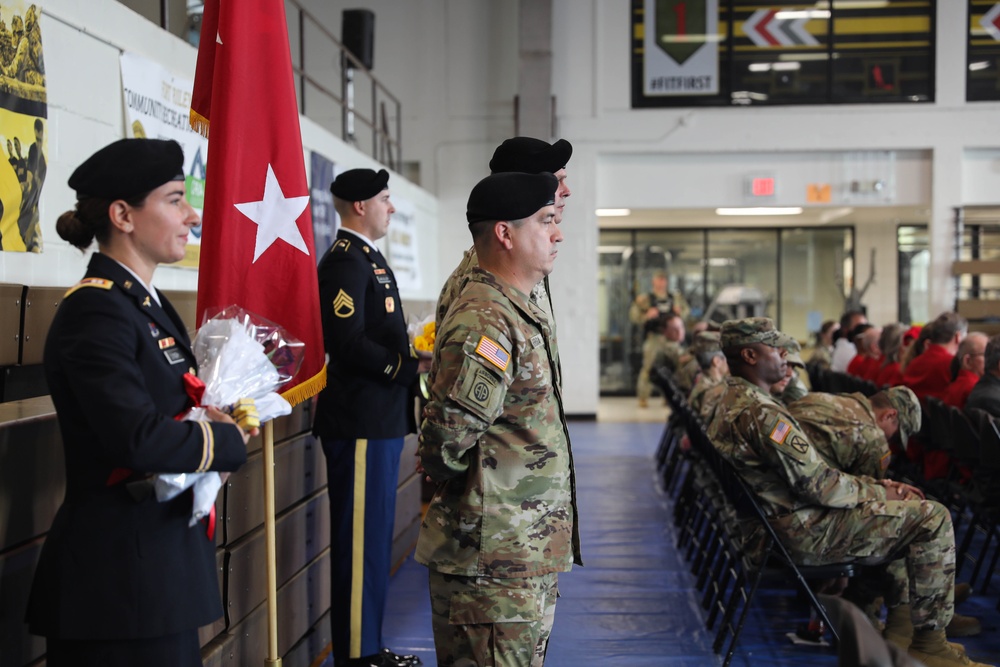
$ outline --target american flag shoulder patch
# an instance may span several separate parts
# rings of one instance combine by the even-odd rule
[[[790,424],[783,420],[779,419],[777,423],[772,430],[769,437],[775,442],[782,445],[792,429]]]
[[[500,370],[501,372],[505,372],[509,364],[510,358],[510,353],[502,347],[495,341],[484,335],[480,339],[475,351],[475,353],[485,359]]]

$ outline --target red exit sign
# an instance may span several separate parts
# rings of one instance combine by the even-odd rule
[[[775,196],[776,192],[776,183],[774,175],[764,174],[746,176],[744,182],[745,195],[750,198],[770,198]]]

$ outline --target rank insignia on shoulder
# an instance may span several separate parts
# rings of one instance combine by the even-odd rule
[[[334,251],[347,251],[350,247],[350,240],[345,238],[337,240],[333,246]]]
[[[85,278],[72,287],[64,294],[63,298],[66,298],[79,289],[86,287],[95,287],[109,291],[114,284],[112,280],[93,277],[91,278]]]
[[[789,433],[791,432],[792,428],[789,423],[779,419],[777,423],[772,430],[770,434],[770,439],[778,444],[783,444]]]
[[[340,289],[333,302],[334,313],[337,317],[344,318],[351,317],[355,311],[354,303],[352,297],[346,293],[343,289]]]
[[[163,350],[172,347],[176,345],[175,339],[172,337],[169,337],[158,340],[159,349]]]
[[[498,343],[483,334],[480,339],[475,351],[475,353],[488,361],[502,372],[506,371],[510,360],[510,353],[498,344]]]

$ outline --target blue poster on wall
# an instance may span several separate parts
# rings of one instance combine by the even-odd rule
[[[310,196],[313,225],[314,243],[317,264],[336,237],[338,222],[337,215],[333,205],[333,197],[329,188],[335,177],[335,163],[317,152],[311,152]]]

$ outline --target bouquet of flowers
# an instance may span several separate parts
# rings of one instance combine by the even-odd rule
[[[436,323],[432,314],[415,322],[411,322],[408,326],[408,332],[414,349],[420,352],[428,353],[432,353],[434,349],[436,338]],[[428,373],[421,373],[419,377],[419,390],[424,399],[429,399]]]
[[[204,392],[198,404],[180,418],[185,420],[206,421],[205,405],[216,406],[232,415],[242,429],[248,430],[277,417],[290,414],[292,406],[275,391],[293,377],[301,365],[304,352],[304,343],[293,338],[282,328],[236,306],[230,306],[205,321],[195,336],[192,348],[198,363],[198,380],[204,383]],[[193,487],[194,503],[190,525],[207,516],[214,505],[222,480],[216,471],[199,473],[164,473],[155,476],[154,487],[158,500],[162,502],[172,499],[189,487]]]
[[[423,352],[434,352],[434,339],[436,331],[434,321],[432,317],[427,317],[414,325],[410,324],[410,333],[413,340],[413,349]]]

